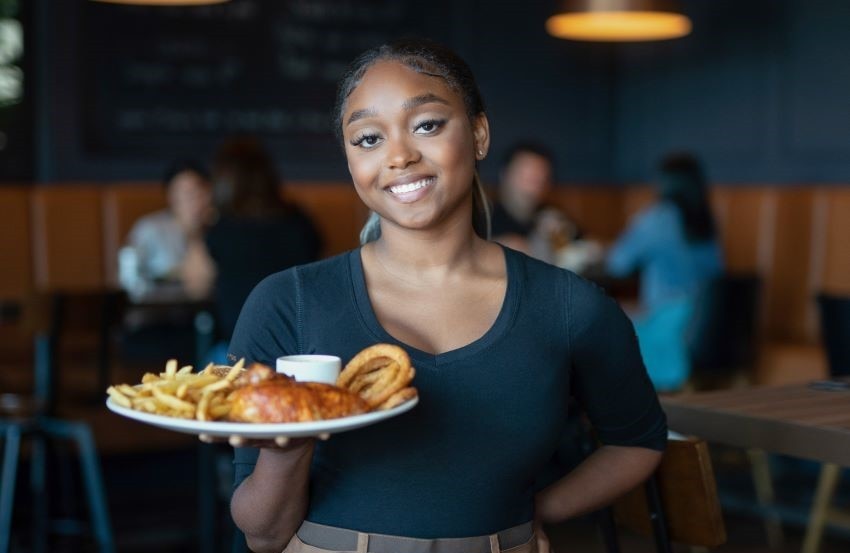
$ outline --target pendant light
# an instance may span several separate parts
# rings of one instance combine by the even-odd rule
[[[165,6],[185,6],[206,5],[224,3],[230,0],[92,0],[98,2],[119,4],[134,5]]]
[[[682,37],[690,33],[692,27],[690,19],[684,15],[678,1],[672,0],[564,0],[560,2],[561,10],[546,21],[547,32],[554,37],[583,41],[622,42],[662,40]]]

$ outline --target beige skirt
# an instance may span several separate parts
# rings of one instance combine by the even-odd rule
[[[380,534],[369,534],[346,529],[317,524],[305,521],[282,553],[539,553],[531,522],[521,525],[487,536],[479,536],[464,538],[430,539],[422,539]]]

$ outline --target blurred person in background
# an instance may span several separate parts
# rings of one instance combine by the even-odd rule
[[[694,301],[704,285],[723,272],[722,253],[709,203],[707,181],[701,164],[691,153],[673,153],[661,160],[656,186],[657,201],[635,216],[607,254],[606,269],[611,276],[624,277],[636,272],[640,274],[639,309],[632,315],[644,360],[651,379],[659,391],[676,391],[683,387],[690,374],[690,366],[686,343],[686,330],[694,309]]]
[[[546,147],[532,142],[519,142],[510,147],[503,159],[496,201],[494,202],[491,217],[491,232],[493,240],[539,259],[552,263],[556,262],[558,251],[580,236],[577,227],[563,212],[544,203],[554,183],[554,157]]]
[[[211,188],[207,172],[201,165],[193,161],[182,160],[171,163],[162,181],[166,189],[168,208],[144,216],[135,223],[129,234],[127,244],[119,253],[119,276],[122,286],[132,298],[139,298],[159,284],[180,281],[183,262],[192,244],[202,244],[204,230],[211,218],[212,212]]]
[[[273,161],[259,141],[249,137],[239,137],[224,142],[215,154],[212,165],[213,199],[217,212],[216,219],[207,231],[204,244],[190,249],[182,271],[187,289],[192,295],[201,297],[213,293],[218,337],[226,342],[231,336],[243,303],[254,286],[267,276],[295,265],[311,262],[319,258],[321,243],[319,234],[310,218],[293,204],[284,200],[280,193],[281,182]],[[218,362],[224,362],[223,355],[225,344],[221,344],[213,358]]]

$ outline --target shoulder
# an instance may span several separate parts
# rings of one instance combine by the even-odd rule
[[[350,266],[351,256],[356,254],[359,250],[350,250],[337,255],[317,261],[300,265],[294,268],[298,273],[299,278],[303,281],[308,283],[312,286],[319,283],[338,284],[340,279],[344,277],[350,273]]]
[[[176,225],[176,221],[172,213],[168,209],[164,209],[141,216],[133,225],[133,232],[148,231],[152,231]]]
[[[678,216],[678,211],[675,205],[668,201],[664,200],[656,200],[629,217],[629,227],[633,228],[638,227],[657,224]]]
[[[270,300],[276,297],[283,291],[291,291],[303,284],[308,284],[310,288],[317,288],[324,284],[335,284],[341,276],[348,273],[349,260],[352,250],[335,256],[318,261],[294,266],[266,277],[256,286],[252,295],[267,296]]]
[[[526,282],[543,286],[562,285],[570,286],[575,282],[591,284],[583,278],[571,271],[550,263],[543,261],[519,251],[512,249],[508,247],[502,246],[505,250],[508,262],[521,269],[520,273]]]
[[[671,224],[679,220],[680,217],[678,208],[672,202],[665,200],[660,200],[649,207],[639,214],[638,219],[647,222],[662,224]]]
[[[605,298],[605,293],[596,285],[573,272],[530,256],[524,253],[509,248],[505,248],[508,263],[514,267],[512,272],[520,282],[520,286],[514,289],[520,289],[524,297],[523,301],[529,301],[533,303],[546,302],[548,309],[554,309],[568,314],[574,310],[575,297],[579,298],[584,303],[578,307],[583,310],[585,304],[594,300],[598,301]]]

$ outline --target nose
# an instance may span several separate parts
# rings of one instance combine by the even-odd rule
[[[416,162],[420,159],[420,152],[412,141],[403,137],[398,137],[389,140],[385,150],[386,154],[385,164],[388,169],[404,169]]]

